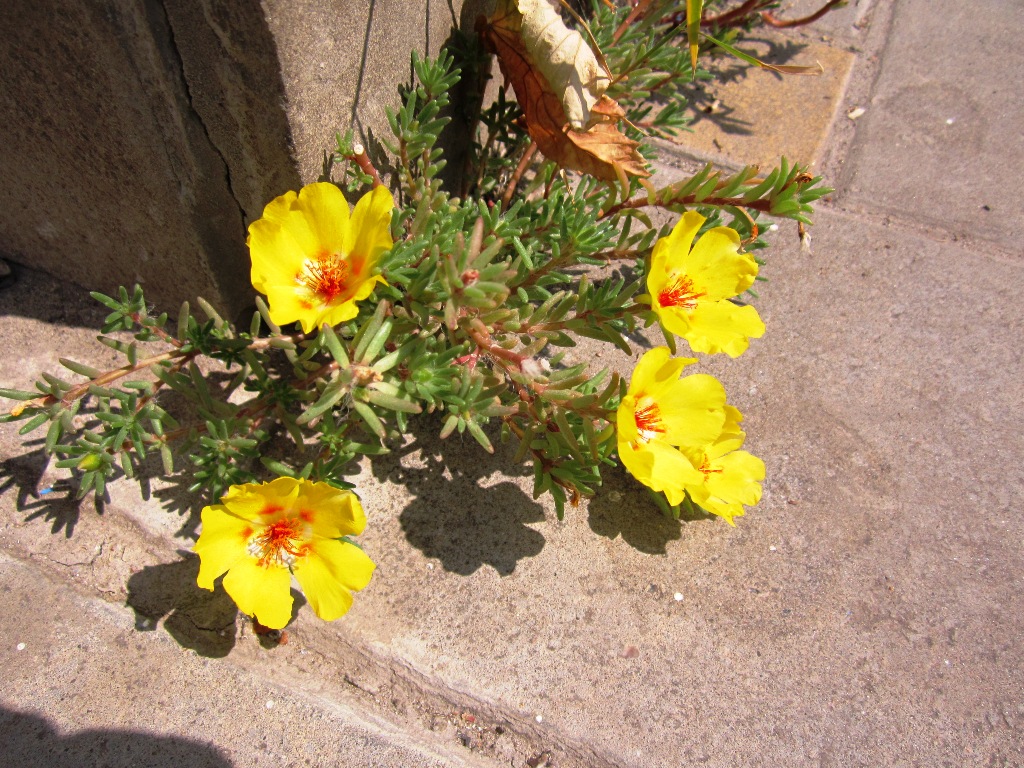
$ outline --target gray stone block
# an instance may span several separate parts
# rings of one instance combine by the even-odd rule
[[[151,301],[173,312],[181,301],[201,294],[232,315],[252,303],[245,229],[271,198],[319,176],[325,151],[334,148],[334,133],[353,126],[360,135],[386,133],[385,106],[398,104],[397,84],[410,81],[410,50],[437,52],[457,22],[462,2],[390,0],[311,2],[225,0],[82,3],[64,0],[43,4],[14,0],[0,6],[0,62],[6,77],[0,96],[0,163],[6,171],[0,186],[0,254],[95,290],[112,291],[120,284],[142,283]]]
[[[1024,7],[1019,3],[990,2],[971,4],[946,4],[940,11],[924,0],[909,0],[895,5],[892,27],[883,56],[877,83],[865,115],[857,123],[857,134],[838,186],[838,201],[855,208],[874,209],[961,237],[979,237],[1013,252],[1019,251],[1018,234],[1024,221],[1024,209],[1018,189],[1021,157],[1024,153],[1024,104],[1016,86],[1024,74],[1024,58],[1018,37],[1024,25]]]

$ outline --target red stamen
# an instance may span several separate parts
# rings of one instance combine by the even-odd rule
[[[691,279],[684,275],[679,275],[672,284],[660,292],[658,296],[659,305],[663,307],[673,306],[691,310],[695,308],[700,298],[706,296],[706,292],[696,292]]]
[[[661,420],[660,409],[657,403],[653,401],[642,407],[637,407],[634,413],[635,421],[639,434],[639,441],[646,444],[657,435],[664,434],[666,430]]]
[[[314,294],[324,302],[329,304],[338,297],[346,294],[349,290],[348,282],[350,275],[350,268],[348,263],[338,255],[324,252],[316,256],[314,260],[307,262],[305,266],[306,272],[300,279],[307,289]]]
[[[721,473],[724,471],[721,469],[714,469],[710,467],[709,459],[705,456],[698,470],[704,475],[706,480],[710,474],[715,473]]]
[[[261,566],[276,565],[285,565],[285,554],[301,558],[305,553],[305,547],[302,541],[304,537],[302,533],[303,524],[300,520],[290,519],[284,519],[267,526],[252,542],[258,555],[258,561]]]

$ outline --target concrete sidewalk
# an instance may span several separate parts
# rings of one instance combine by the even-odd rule
[[[142,502],[133,486],[117,483],[106,510],[28,495],[42,471],[8,425],[0,429],[0,585],[2,742],[14,745],[14,765],[551,766],[589,768],[675,768],[679,766],[1011,766],[1024,764],[1024,390],[1021,311],[1015,305],[1024,204],[1015,187],[1024,151],[1020,3],[878,2],[793,34],[796,40],[827,37],[854,57],[817,165],[837,191],[816,213],[811,253],[801,252],[793,228],[783,224],[770,251],[758,307],[769,331],[736,361],[709,365],[747,418],[748,447],[768,465],[764,500],[733,528],[715,519],[676,523],[660,518],[631,477],[612,472],[598,497],[557,521],[551,506],[530,499],[531,479],[508,471],[510,454],[487,457],[472,442],[436,441],[428,424],[407,448],[354,477],[370,519],[361,542],[380,568],[345,619],[326,625],[302,609],[285,645],[266,649],[220,595],[198,591],[186,533],[195,523],[164,508],[188,503],[171,487]],[[86,347],[99,314],[74,290],[25,272],[16,287],[0,292],[0,386],[20,386]],[[631,363],[621,356],[607,361],[625,372]]]

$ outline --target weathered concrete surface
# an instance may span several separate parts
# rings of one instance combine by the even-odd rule
[[[341,622],[323,625],[303,607],[286,646],[262,650],[216,594],[202,596],[193,585],[195,561],[182,554],[195,523],[159,509],[190,502],[180,490],[156,488],[147,504],[120,483],[102,516],[84,504],[30,497],[40,469],[2,426],[1,544],[6,556],[93,595],[77,609],[121,629],[104,636],[166,649],[145,657],[154,678],[181,679],[191,652],[174,652],[168,637],[212,660],[201,662],[204,679],[224,689],[285,685],[319,703],[293,710],[302,723],[338,700],[399,724],[412,739],[442,739],[467,760],[514,767],[543,764],[545,751],[556,766],[673,768],[691,765],[879,766],[898,765],[1014,766],[1024,762],[1024,519],[1024,424],[1020,318],[1013,289],[1020,262],[1002,236],[961,238],[956,218],[929,228],[914,200],[852,198],[851,184],[898,170],[862,166],[815,215],[812,255],[799,251],[793,227],[784,224],[769,252],[759,306],[769,330],[740,360],[709,364],[747,417],[748,445],[769,467],[764,500],[733,528],[711,519],[676,524],[658,517],[628,475],[612,472],[600,496],[557,522],[549,505],[530,500],[528,479],[507,470],[507,453],[485,457],[470,440],[439,443],[426,423],[411,445],[355,476],[371,522],[361,541],[380,566],[373,582]],[[25,305],[19,317],[0,311],[0,385],[21,386],[89,335],[77,326],[94,320],[62,287],[31,280],[0,299]],[[882,48],[886,27],[867,37],[851,78],[871,99],[875,61],[927,56],[921,44]],[[54,703],[61,729],[121,728],[104,696],[87,708]],[[250,764],[252,731],[224,726],[201,747],[213,759]],[[54,620],[47,609],[4,614],[14,602],[0,601],[4,637],[17,644],[16,620],[46,638]],[[82,657],[65,641],[50,665],[81,658],[83,676],[107,669],[100,639]],[[889,139],[858,123],[842,124],[861,158]],[[201,729],[193,710],[182,708],[170,727],[147,732],[193,739]],[[985,150],[978,155],[978,175],[996,177],[1021,156]],[[1011,67],[974,74],[992,85],[1024,77],[1024,65]],[[31,712],[38,684],[4,698],[5,707]],[[253,711],[244,695],[221,705],[244,724]],[[937,19],[956,12],[946,0],[931,7]],[[602,358],[626,370],[627,360],[607,352]],[[926,45],[953,45],[938,32]],[[829,167],[842,170],[844,158],[830,154]],[[955,154],[958,148],[940,142],[935,151]],[[157,708],[160,697],[132,699]],[[1015,132],[1000,145],[1014,152]]]
[[[730,57],[718,57],[711,66],[712,72],[721,72],[722,78],[696,84],[688,93],[690,103],[694,105],[693,122],[671,142],[684,153],[722,165],[740,166],[754,164],[769,169],[777,165],[781,156],[805,166],[814,165],[823,151],[854,60],[853,54],[836,45],[812,41],[802,42],[789,35],[763,33],[743,40],[742,48],[768,63],[813,67],[820,63],[823,72],[815,76],[790,75],[782,76],[764,69],[752,68]]]
[[[228,183],[229,169],[192,105],[170,25],[161,4],[110,3],[105,5],[68,2],[45,4],[14,1],[0,7],[0,26],[5,30],[0,48],[6,84],[0,93],[2,181],[0,191],[0,251],[15,261],[31,264],[95,290],[111,291],[123,283],[143,282],[152,299],[173,306],[200,293],[234,311],[250,301],[251,289],[238,279],[246,265],[243,215]],[[280,152],[287,162],[286,145]]]
[[[228,668],[179,645],[166,633],[141,631],[128,612],[70,589],[66,572],[55,577],[34,564],[13,560],[0,552],[0,581],[4,607],[0,612],[0,659],[6,674],[0,698],[0,732],[6,764],[23,768],[102,766],[113,768],[151,768],[320,765],[383,766],[416,768],[473,767],[472,755],[455,755],[438,744],[415,742],[393,725],[339,703],[306,696],[239,667]],[[44,605],[45,618],[35,620]]]
[[[1019,252],[1019,233],[1024,223],[1024,197],[1018,192],[1021,161],[1024,154],[1024,104],[1017,87],[1016,74],[1024,70],[1024,54],[1018,37],[1024,25],[1024,6],[1017,2],[943,3],[939,12],[934,2],[912,0],[895,4],[891,32],[881,56],[880,71],[843,171],[839,202],[861,210],[880,211],[961,236],[982,238]]]
[[[483,0],[455,1],[433,0],[411,3],[406,0],[264,0],[267,19],[279,52],[298,167],[303,181],[313,181],[321,172],[324,152],[335,148],[335,134],[350,129],[370,140],[369,151],[375,153],[377,140],[392,140],[384,108],[398,109],[399,85],[413,82],[409,54],[410,50],[437,52],[465,16],[471,31],[477,8]]]

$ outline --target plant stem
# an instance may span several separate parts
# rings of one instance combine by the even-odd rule
[[[345,155],[348,160],[353,162],[366,174],[372,178],[372,187],[375,189],[384,185],[377,170],[366,153],[362,144],[356,143],[353,146],[353,155]]]
[[[759,211],[765,213],[771,213],[771,200],[762,199],[750,201],[746,201],[742,198],[729,198],[705,197],[698,201],[694,194],[668,200],[650,202],[646,194],[613,206],[606,211],[600,213],[598,219],[605,219],[627,209],[633,209],[651,206],[667,208],[677,205],[690,205],[697,204],[707,206],[745,208]]]
[[[772,13],[768,11],[764,11],[760,13],[762,20],[767,24],[773,27],[780,28],[789,28],[808,24],[815,21],[846,0],[830,0],[817,11],[807,16],[792,20],[782,20],[776,19]]]
[[[507,210],[509,206],[517,185],[533,157],[538,149],[536,142],[532,141],[527,147],[516,168],[509,180],[501,199],[502,203],[502,210]]]

